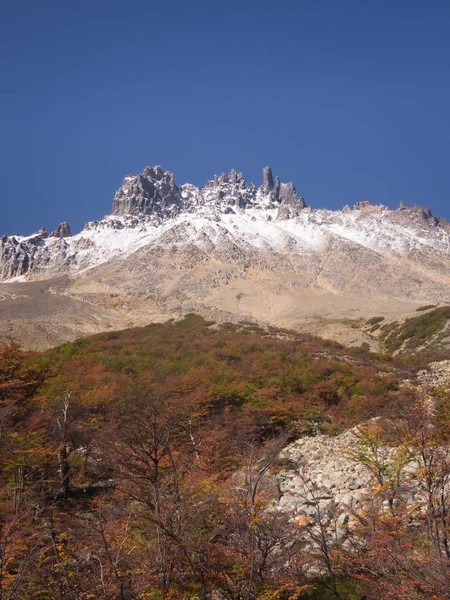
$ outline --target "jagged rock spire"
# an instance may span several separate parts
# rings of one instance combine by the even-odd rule
[[[262,188],[267,192],[269,192],[273,190],[275,186],[272,171],[269,165],[263,168],[263,181]]]

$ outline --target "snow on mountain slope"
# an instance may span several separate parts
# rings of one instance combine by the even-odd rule
[[[295,218],[277,218],[277,209],[237,209],[227,214],[217,214],[213,211],[183,212],[176,216],[158,223],[151,216],[108,216],[98,222],[89,223],[83,231],[71,237],[59,238],[48,236],[41,231],[31,236],[13,236],[1,239],[1,272],[4,279],[20,276],[45,278],[64,273],[78,273],[108,261],[126,257],[144,246],[154,244],[169,230],[184,225],[197,233],[197,242],[201,244],[200,233],[205,231],[209,238],[218,240],[220,232],[228,232],[236,244],[246,243],[262,251],[274,251],[284,253],[310,253],[318,251],[331,238],[341,239],[353,244],[359,245],[379,253],[400,257],[414,251],[431,249],[448,256],[450,245],[450,231],[444,227],[429,228],[398,223],[393,212],[381,207],[377,210],[367,213],[357,209],[350,211],[305,210]],[[180,243],[189,241],[183,238]]]
[[[450,245],[450,229],[447,222],[436,219],[427,209],[401,207],[398,211],[392,211],[382,206],[371,206],[367,203],[360,203],[352,210],[347,208],[341,211],[314,210],[307,208],[302,198],[297,195],[293,184],[274,183],[270,168],[265,168],[263,185],[258,189],[252,184],[248,186],[242,175],[233,171],[208,182],[203,190],[189,184],[177,188],[173,175],[159,167],[147,167],[141,175],[126,177],[113,202],[113,213],[102,220],[88,223],[83,231],[73,236],[49,234],[43,229],[30,236],[4,236],[0,242],[0,273],[3,280],[20,277],[35,278],[51,277],[65,273],[76,274],[111,260],[124,258],[146,245],[158,244],[158,240],[170,229],[188,226],[197,233],[195,243],[202,244],[201,231],[214,243],[226,231],[238,246],[244,242],[259,250],[286,253],[317,253],[331,237],[381,253],[398,257],[429,248],[448,257]]]

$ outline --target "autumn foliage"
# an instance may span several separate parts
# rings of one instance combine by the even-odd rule
[[[250,324],[212,324],[192,314],[181,321],[98,335],[39,354],[26,354],[13,342],[0,347],[0,505],[0,599],[132,599],[291,600],[303,598],[361,598],[376,587],[387,598],[438,598],[447,580],[445,556],[435,553],[426,536],[426,520],[411,527],[395,511],[362,518],[360,531],[351,548],[329,547],[312,556],[306,530],[270,507],[277,493],[268,475],[276,467],[280,448],[294,437],[325,431],[332,434],[378,415],[403,423],[416,399],[401,392],[400,381],[404,374],[391,359],[342,349],[339,345],[284,330],[260,328]],[[443,415],[449,406],[443,393],[441,400]],[[402,576],[394,586],[392,571]],[[441,538],[446,524],[438,523]],[[390,570],[383,575],[386,561]]]

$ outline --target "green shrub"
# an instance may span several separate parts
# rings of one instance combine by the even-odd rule
[[[369,319],[366,321],[366,325],[373,325],[378,324],[385,320],[385,317],[379,316],[377,317],[373,317]]]
[[[425,305],[416,309],[416,312],[419,312],[427,310],[434,308],[436,308],[436,305]]]

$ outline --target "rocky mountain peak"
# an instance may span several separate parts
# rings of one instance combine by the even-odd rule
[[[282,219],[297,215],[306,205],[302,197],[298,196],[293,183],[282,183],[278,177],[275,185],[271,167],[263,168],[263,183],[258,190],[254,184],[248,184],[242,173],[234,170],[214,176],[212,180],[207,181],[203,190],[187,183],[178,188],[173,174],[158,165],[153,167],[146,167],[140,175],[124,177],[122,185],[113,199],[112,215],[148,215],[159,220],[173,217],[183,211],[192,212],[206,208],[217,212],[227,213],[234,209],[259,208],[273,208],[284,207]]]
[[[292,182],[284,183],[283,184],[280,180],[278,176],[276,179],[276,185],[274,189],[276,201],[283,205],[284,205],[300,210],[306,208],[306,204],[302,196],[298,196],[295,186]]]
[[[429,207],[422,207],[415,204],[409,207],[402,201],[395,212],[398,219],[406,223],[411,223],[425,227],[434,229],[438,227],[446,231],[450,231],[450,225],[446,219],[434,215]]]
[[[417,216],[417,218],[423,222],[423,223],[428,225],[432,227],[437,227],[441,221],[438,217],[434,216],[430,208],[426,207],[420,207],[414,204],[410,209],[413,214]]]
[[[215,175],[213,179],[206,182],[204,190],[211,189],[215,189],[224,186],[229,186],[245,188],[247,187],[246,181],[242,173],[232,170],[228,173],[223,173],[220,175]]]
[[[159,180],[163,179],[164,175],[164,171],[161,165],[155,165],[154,167],[146,166],[142,172],[142,176],[150,179]],[[173,175],[169,172],[168,173],[169,175]]]
[[[373,205],[369,201],[365,200],[366,201],[360,201],[355,203],[354,208],[355,210],[364,211],[373,211],[381,209],[379,208],[384,208],[383,206],[379,206]]]
[[[51,232],[50,236],[53,237],[60,238],[71,237],[72,235],[71,229],[69,224],[66,222],[61,222],[55,230]]]
[[[46,227],[41,226],[32,236],[33,237],[38,237],[47,238],[49,234],[45,228]]]
[[[128,176],[124,178],[121,188],[117,191],[113,200],[112,215],[136,215],[140,214],[147,215],[157,215],[163,217],[173,216],[179,211],[180,203],[179,189],[176,185],[174,175],[169,171],[165,171],[158,165],[154,167],[146,167],[141,174],[134,176]]]
[[[205,203],[213,206],[221,212],[227,213],[232,207],[244,209],[254,204],[256,199],[256,189],[253,184],[248,185],[242,173],[231,170],[228,174],[224,173],[218,176],[216,175],[213,180],[207,181],[204,188],[200,192],[198,205]]]

